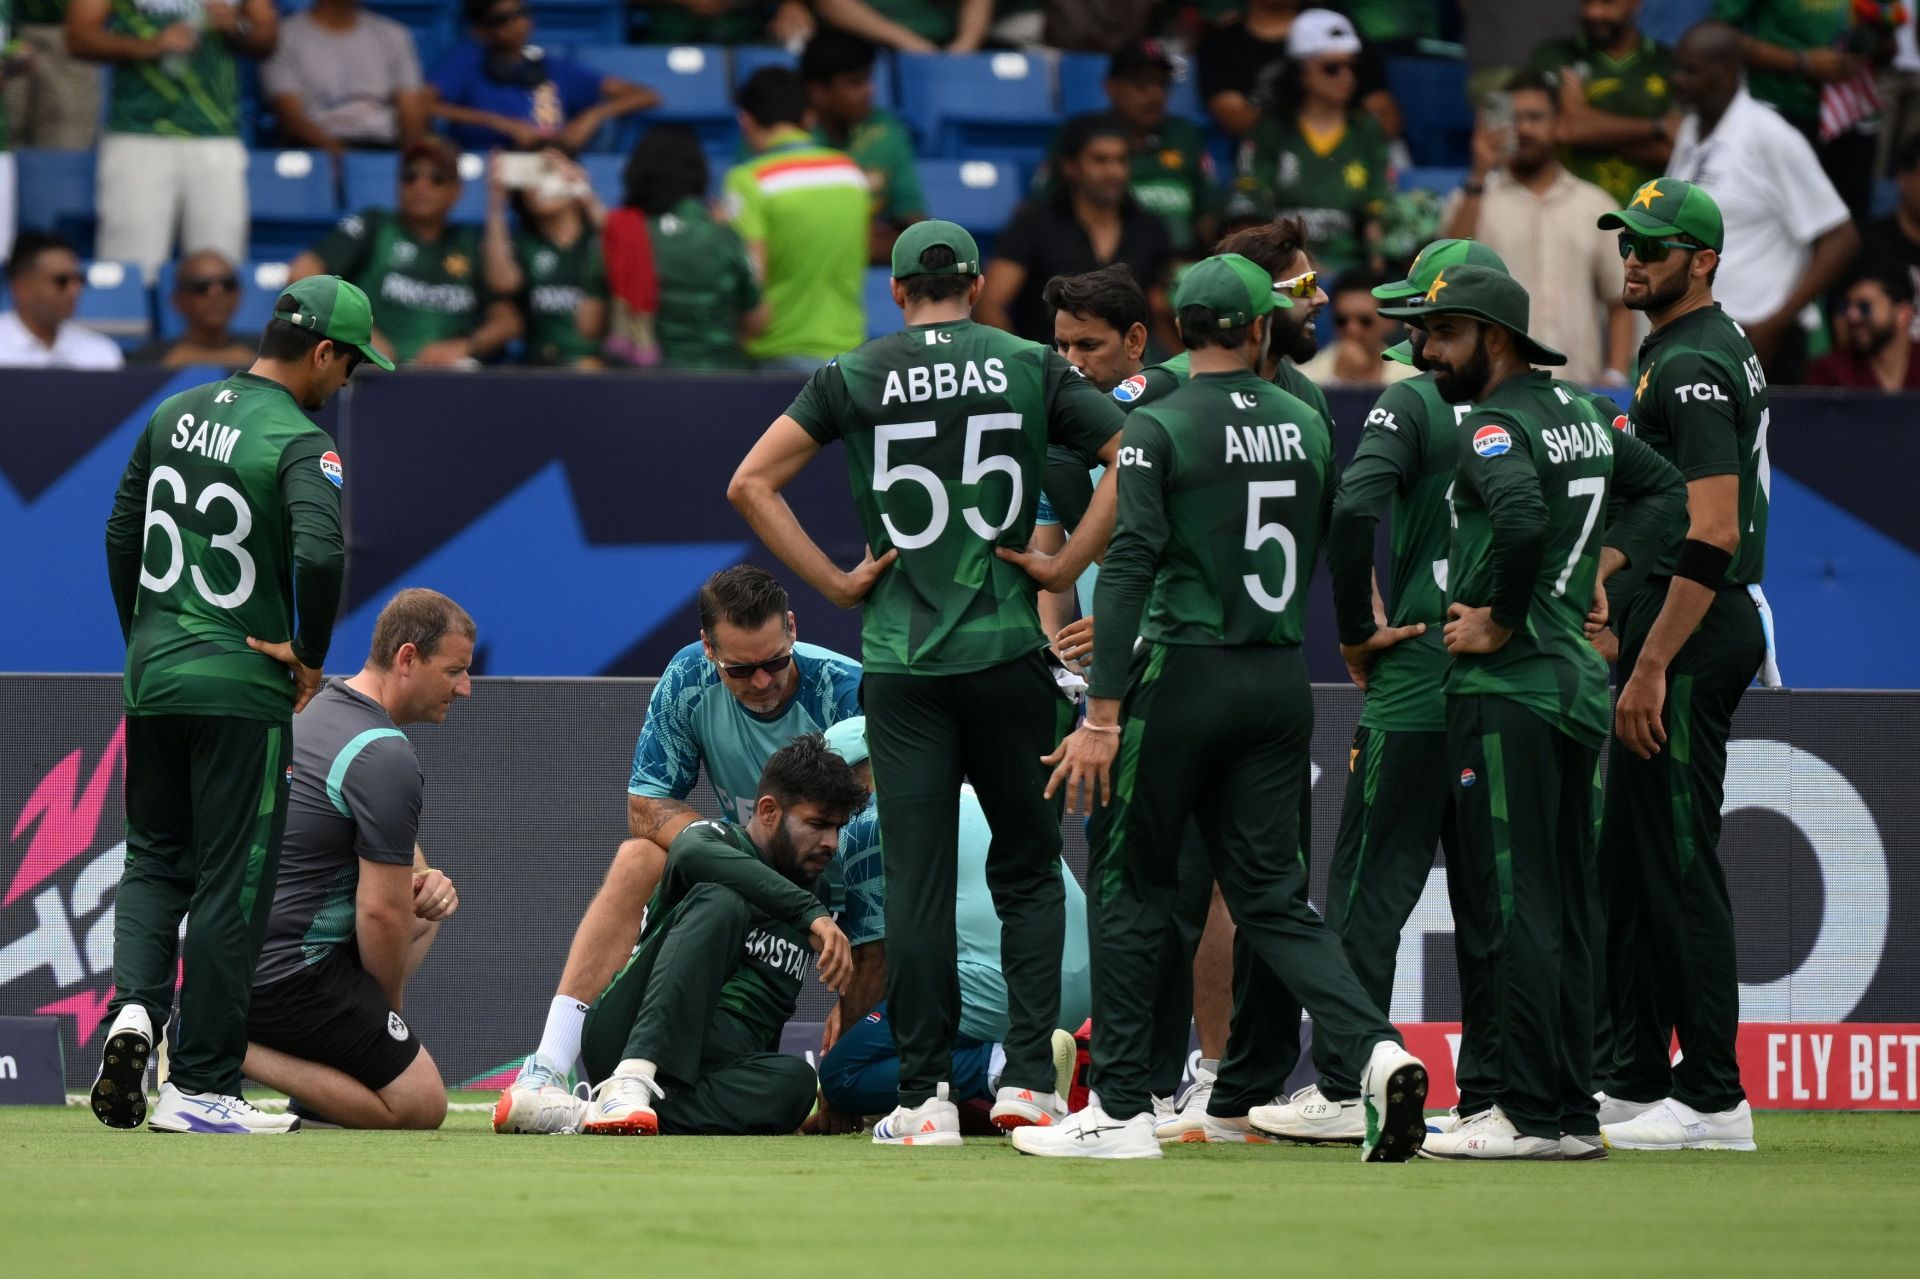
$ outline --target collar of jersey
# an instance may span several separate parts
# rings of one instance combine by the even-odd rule
[[[903,326],[903,331],[910,332],[921,332],[933,329],[948,328],[955,328],[963,326],[970,326],[977,323],[970,317],[960,319],[907,325]]]
[[[783,126],[772,135],[764,154],[769,154],[799,147],[811,147],[820,145],[811,135],[797,126]]]
[[[1657,51],[1658,46],[1647,33],[1642,32],[1640,43],[1624,57],[1616,59],[1597,46],[1584,34],[1579,37],[1579,44],[1595,59],[1612,69],[1626,68],[1637,58],[1650,52]]]
[[[293,396],[286,386],[272,379],[244,370],[239,370],[230,375],[228,380],[252,387],[277,391],[291,400]]]

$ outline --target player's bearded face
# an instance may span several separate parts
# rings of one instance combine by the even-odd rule
[[[1432,367],[1426,356],[1426,332],[1418,327],[1409,326],[1407,330],[1412,366],[1422,372],[1431,371]]]
[[[1430,329],[1424,351],[1430,368],[1436,375],[1436,388],[1444,399],[1451,403],[1470,403],[1481,398],[1491,373],[1490,356],[1486,346],[1484,327],[1456,317],[1440,317]]]
[[[794,883],[810,884],[820,876],[836,851],[839,831],[844,822],[831,820],[814,804],[801,802],[783,811],[770,836],[766,852],[773,866]]]
[[[1625,305],[1632,310],[1656,312],[1665,310],[1682,300],[1689,289],[1689,265],[1695,254],[1674,251],[1664,262],[1644,263],[1636,256],[1625,261],[1625,279],[1622,296]]]

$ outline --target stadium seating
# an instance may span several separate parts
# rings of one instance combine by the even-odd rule
[[[929,210],[937,217],[958,223],[971,232],[983,247],[999,232],[1025,193],[1014,165],[986,160],[919,160],[917,167]]]
[[[353,213],[369,208],[391,209],[395,205],[399,172],[398,157],[392,152],[351,152],[345,157],[343,195],[344,212]],[[457,223],[477,223],[484,220],[486,196],[485,157],[468,152],[460,157],[459,170],[465,185],[450,219]]]
[[[1466,167],[1440,166],[1413,166],[1397,172],[1396,179],[1397,189],[1401,191],[1427,190],[1435,193],[1443,199],[1463,182],[1470,174]]]
[[[898,59],[901,113],[921,139],[923,153],[947,158],[1008,159],[1031,166],[1039,163],[1058,118],[1051,69],[1046,59],[1024,53],[1002,52],[966,55],[902,54]]]
[[[1109,59],[1107,55],[1086,53],[1064,53],[1059,63],[1060,109],[1064,116],[1107,110],[1109,104],[1105,89]],[[1206,119],[1200,99],[1192,59],[1185,59],[1170,88],[1168,110],[1171,115],[1186,117],[1205,125]]]
[[[1403,115],[1403,137],[1416,166],[1456,164],[1469,157],[1475,111],[1467,95],[1467,66],[1462,60],[1411,56],[1396,56],[1387,58],[1387,83]]]
[[[617,0],[532,0],[530,5],[535,26],[535,40],[549,46],[593,43],[614,45],[623,39],[625,22],[623,11]]]
[[[584,45],[573,48],[570,55],[605,74],[648,86],[662,97],[659,108],[619,120],[598,139],[600,146],[624,152],[650,121],[685,123],[709,141],[736,129],[726,50],[720,46],[669,46]]]
[[[455,40],[465,33],[458,0],[370,0],[368,7],[406,26],[412,35],[423,72],[430,77],[440,59]]]
[[[872,266],[866,270],[864,292],[868,337],[873,338],[898,330],[901,325],[900,311],[892,301],[890,268],[883,266]]]
[[[89,262],[86,267],[87,280],[75,312],[75,319],[83,325],[114,338],[125,348],[146,340],[152,330],[151,295],[136,264],[109,261]]]
[[[287,283],[288,263],[284,261],[255,261],[242,264],[237,273],[241,288],[240,302],[231,325],[232,331],[244,339],[253,337],[263,330],[271,317],[273,304]],[[185,322],[170,302],[178,264],[168,263],[161,268],[154,291],[157,316],[155,335],[170,342],[184,333]]]
[[[605,154],[584,154],[577,158],[588,176],[594,191],[604,205],[610,209],[620,206],[624,195],[623,173],[626,162],[625,155]]]
[[[737,46],[731,50],[732,83],[736,88],[758,70],[769,65],[798,69],[798,58],[783,48],[772,46]],[[891,109],[894,103],[894,69],[891,55],[883,51],[878,54],[873,73],[874,104]]]
[[[56,231],[84,248],[91,244],[95,214],[95,154],[91,151],[24,149],[17,153],[18,227]]]

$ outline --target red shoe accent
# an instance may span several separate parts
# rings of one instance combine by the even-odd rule
[[[503,1133],[512,1109],[511,1088],[502,1091],[492,1111],[492,1128],[497,1133]]]
[[[640,1112],[619,1120],[607,1120],[591,1121],[582,1125],[581,1130],[584,1134],[599,1135],[651,1136],[658,1133],[658,1116],[650,1112]]]

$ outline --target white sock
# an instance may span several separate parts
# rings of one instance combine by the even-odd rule
[[[537,1054],[563,1075],[571,1073],[579,1055],[582,1029],[588,1006],[571,997],[557,996],[552,999]]]
[[[1196,1081],[1203,1075],[1217,1077],[1220,1065],[1220,1059],[1212,1059],[1202,1058],[1197,1061],[1195,1072]]]
[[[1003,1043],[997,1042],[992,1045],[987,1073],[989,1090],[997,1092],[1000,1080],[1004,1072],[1007,1058]]]
[[[656,1078],[657,1068],[653,1062],[643,1059],[624,1059],[617,1065],[613,1074],[617,1076],[641,1076],[652,1082]]]

